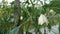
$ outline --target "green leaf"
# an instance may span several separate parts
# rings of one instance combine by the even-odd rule
[[[51,30],[51,24],[49,23],[47,27],[48,27],[49,31]]]
[[[9,34],[18,34],[19,28],[21,27],[16,27],[10,31]]]
[[[47,4],[42,7],[45,7],[45,9],[50,8],[48,9],[53,9],[56,13],[60,14],[60,1],[51,1],[50,4]]]

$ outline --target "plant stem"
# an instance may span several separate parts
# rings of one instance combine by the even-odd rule
[[[44,26],[44,34],[46,34],[46,30]]]

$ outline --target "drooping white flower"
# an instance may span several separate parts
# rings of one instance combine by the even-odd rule
[[[48,20],[46,16],[42,14],[41,14],[39,18],[38,19],[38,25],[43,25],[45,22],[48,26]]]

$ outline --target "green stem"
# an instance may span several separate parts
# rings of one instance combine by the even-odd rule
[[[44,34],[46,34],[46,30],[44,26]]]

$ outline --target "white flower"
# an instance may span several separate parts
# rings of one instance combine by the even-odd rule
[[[38,25],[43,25],[45,22],[48,26],[48,20],[46,16],[42,14],[41,14],[39,18],[38,19]]]
[[[27,5],[30,7],[33,5],[31,4]]]
[[[21,3],[25,2],[25,0],[20,0]]]
[[[23,17],[23,16],[21,16],[20,18],[22,21]]]
[[[54,10],[50,10],[51,13],[55,11]]]
[[[49,12],[53,15],[57,14],[56,13],[55,11],[51,9]]]

